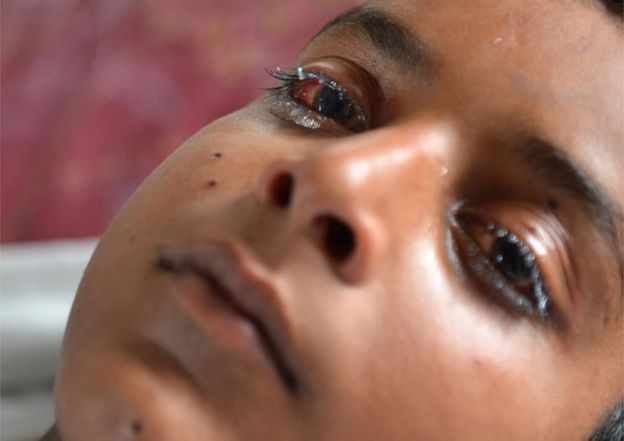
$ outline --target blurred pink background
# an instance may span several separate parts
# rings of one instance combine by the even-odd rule
[[[1,242],[10,242],[82,237],[100,235],[123,204],[144,178],[178,145],[206,123],[241,106],[260,94],[271,82],[263,68],[288,67],[296,54],[323,24],[335,15],[362,2],[358,0],[133,0],[3,0],[1,12],[1,229]]]

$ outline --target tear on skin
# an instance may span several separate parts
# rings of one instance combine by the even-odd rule
[[[306,108],[301,107],[291,100],[276,100],[273,106],[277,115],[282,115],[289,120],[293,121],[297,125],[310,129],[319,129],[326,118]]]

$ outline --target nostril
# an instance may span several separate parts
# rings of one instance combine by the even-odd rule
[[[324,215],[316,218],[314,222],[315,227],[324,250],[328,253],[331,258],[340,263],[349,259],[354,252],[356,247],[356,237],[352,229],[345,223],[333,216],[328,215]]]
[[[269,185],[269,194],[273,203],[280,207],[288,207],[290,204],[292,196],[294,184],[294,179],[290,173],[280,173],[272,179]]]

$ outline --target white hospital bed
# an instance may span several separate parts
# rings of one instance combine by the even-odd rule
[[[62,335],[75,291],[85,266],[96,244],[96,239],[10,245],[0,246],[0,441],[36,441],[53,422],[52,390]]]

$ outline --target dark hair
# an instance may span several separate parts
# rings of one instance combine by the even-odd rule
[[[624,441],[624,402],[621,402],[614,410],[598,429],[587,441]]]
[[[609,12],[615,15],[620,18],[624,18],[624,2],[621,0],[601,0]]]

